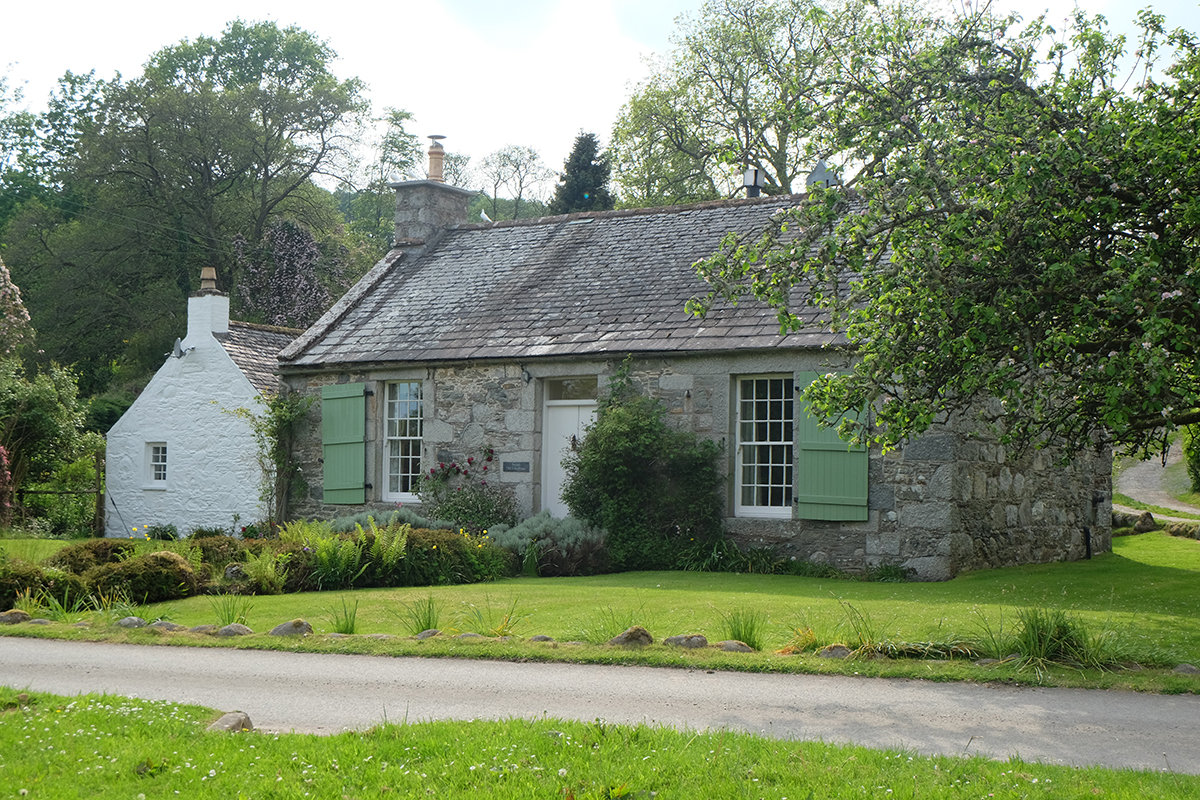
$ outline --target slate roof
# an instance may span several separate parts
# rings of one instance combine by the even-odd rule
[[[247,377],[258,392],[265,395],[274,394],[278,389],[278,378],[275,372],[278,362],[277,357],[280,351],[294,340],[302,331],[296,329],[263,325],[230,320],[228,332],[213,334],[237,366]]]
[[[826,330],[814,309],[807,314],[808,327],[783,338],[773,309],[754,300],[716,307],[702,320],[684,312],[685,301],[707,290],[691,265],[713,253],[727,232],[754,233],[764,230],[773,214],[798,202],[798,195],[715,202],[663,208],[579,214],[530,220],[461,225],[448,230],[415,257],[394,249],[320,320],[279,356],[283,367],[473,359],[587,356],[624,352],[667,353],[808,347],[843,341]]]

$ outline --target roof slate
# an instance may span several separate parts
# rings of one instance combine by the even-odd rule
[[[230,320],[228,333],[213,333],[214,337],[219,341],[235,364],[247,377],[258,393],[266,395],[274,394],[278,390],[277,357],[280,351],[291,343],[302,332],[295,329],[254,324]]]
[[[684,313],[686,300],[707,291],[692,264],[714,252],[727,232],[755,233],[766,228],[772,215],[798,202],[797,196],[789,196],[463,226],[448,230],[416,258],[389,253],[348,297],[280,355],[284,368],[340,364],[589,355],[625,352],[708,352],[786,347],[814,347],[841,341],[808,312],[809,328],[781,337],[774,309],[755,300],[716,305],[703,320]]]

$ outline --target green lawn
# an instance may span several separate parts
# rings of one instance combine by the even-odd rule
[[[0,687],[0,785],[4,796],[115,798],[317,798],[419,797],[572,798],[890,798],[1052,798],[1101,796],[1115,800],[1200,797],[1200,778],[1186,775],[1093,768],[1077,769],[1022,762],[950,757],[922,757],[909,752],[765,739],[734,732],[682,732],[654,726],[622,726],[551,719],[403,724],[331,736],[208,733],[203,727],[218,715],[206,708],[99,695],[66,698],[34,692],[20,699],[16,690]]]
[[[480,585],[312,593],[248,598],[247,624],[259,634],[232,641],[188,634],[163,635],[152,631],[118,632],[98,624],[87,632],[61,625],[35,629],[28,625],[2,631],[6,634],[118,639],[139,642],[412,655],[644,664],[767,671],[839,672],[959,680],[1004,680],[1074,686],[1127,687],[1155,691],[1200,691],[1198,677],[1171,674],[1168,669],[1181,661],[1200,665],[1200,629],[1194,611],[1200,604],[1200,542],[1154,533],[1116,539],[1114,552],[1086,561],[979,571],[942,583],[892,584],[779,576],[660,572],[557,579],[519,578]],[[981,668],[961,659],[945,664],[907,659],[845,662],[773,653],[790,642],[798,628],[811,628],[818,643],[874,641],[939,642],[980,638],[983,627],[1012,629],[1017,609],[1031,606],[1065,610],[1083,620],[1094,633],[1106,632],[1130,660],[1163,667],[1139,672],[1058,669],[1033,671],[1010,664]],[[263,636],[274,625],[298,617],[310,621],[319,634],[335,631],[335,617],[357,607],[356,632],[411,636],[407,610],[430,598],[440,614],[437,626],[447,632],[512,633],[514,641],[462,641],[446,636],[419,642],[408,638],[339,640],[319,635],[302,641]],[[674,634],[700,632],[713,641],[729,638],[725,620],[734,610],[761,615],[762,653],[744,654],[679,650],[656,645],[639,652],[598,645],[630,624],[641,624],[658,640]],[[198,597],[139,609],[145,618],[163,617],[187,626],[218,622],[214,598]],[[559,645],[522,641],[538,633],[553,637]]]

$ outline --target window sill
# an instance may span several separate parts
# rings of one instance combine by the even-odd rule
[[[735,517],[739,518],[762,519],[789,520],[794,519],[793,510],[790,506],[777,508],[769,507],[748,507],[735,509]]]
[[[143,491],[165,491],[168,487],[164,481],[163,483],[149,484],[145,484],[141,487]]]

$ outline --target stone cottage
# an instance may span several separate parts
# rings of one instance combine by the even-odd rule
[[[494,476],[513,492],[524,516],[546,508],[561,516],[562,454],[580,440],[615,369],[631,353],[635,384],[665,402],[674,424],[723,443],[729,480],[725,492],[727,530],[742,544],[770,544],[787,555],[859,570],[883,564],[900,564],[922,579],[947,579],[964,569],[1081,558],[1088,544],[1099,552],[1110,548],[1110,458],[1086,454],[1065,468],[1043,451],[1017,458],[964,422],[941,426],[889,455],[849,447],[807,414],[799,394],[817,374],[845,367],[852,356],[813,310],[804,329],[782,336],[772,309],[753,300],[715,308],[702,320],[684,313],[684,301],[705,289],[692,268],[730,231],[755,232],[798,197],[769,197],[478,224],[465,222],[469,192],[440,182],[434,145],[430,180],[397,183],[396,246],[318,322],[280,353],[280,372],[288,388],[314,398],[309,433],[299,445],[309,496],[291,499],[294,515],[326,517],[417,502],[413,487],[423,468],[494,449]]]
[[[231,527],[236,514],[245,526],[262,517],[259,497],[262,477],[256,458],[256,447],[248,422],[228,412],[241,407],[257,413],[255,399],[279,390],[275,369],[277,353],[293,339],[298,331],[229,320],[229,297],[216,289],[215,271],[206,267],[201,290],[188,299],[188,330],[139,396],[107,434],[105,534],[110,537],[129,537],[134,526],[175,524],[182,535],[200,527]]]

